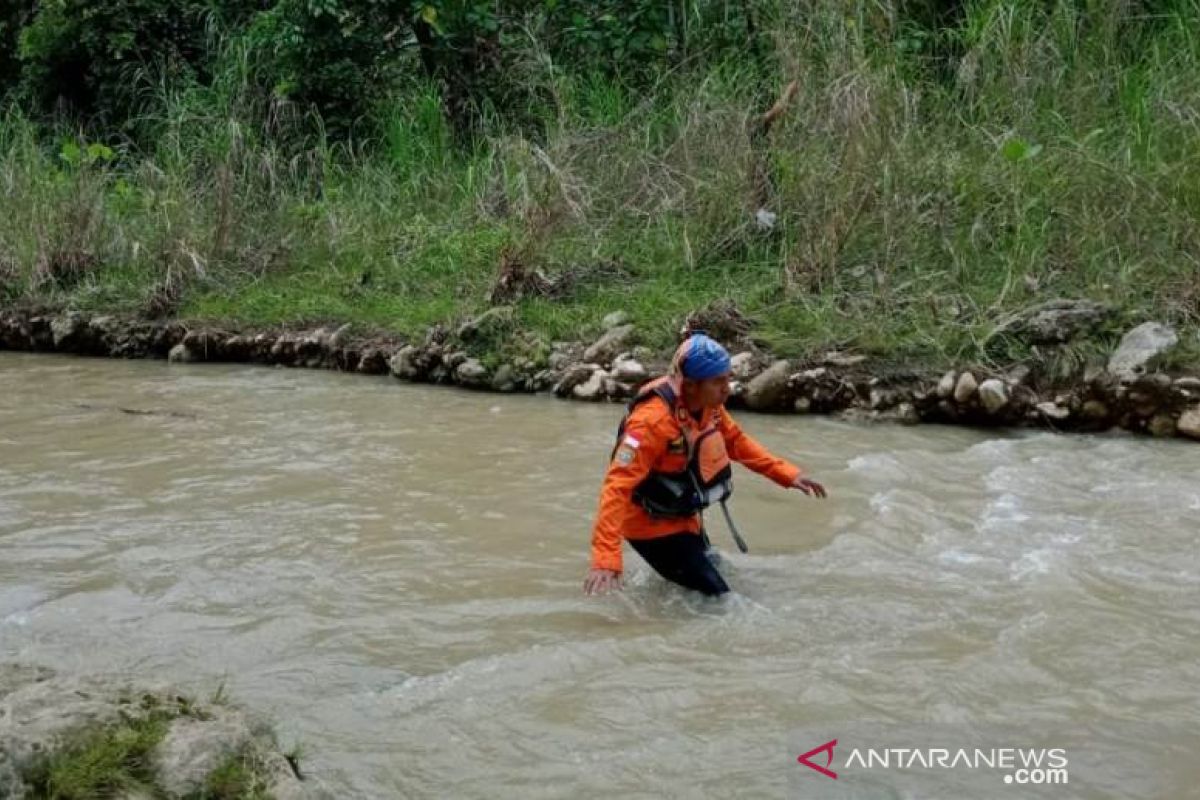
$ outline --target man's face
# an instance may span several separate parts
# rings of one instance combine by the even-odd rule
[[[712,408],[724,404],[730,395],[730,375],[726,373],[712,378],[692,382],[695,388],[694,395],[695,401],[705,408]]]

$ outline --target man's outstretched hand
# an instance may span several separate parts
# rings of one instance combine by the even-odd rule
[[[591,569],[585,579],[584,588],[585,593],[590,595],[597,594],[604,594],[621,588],[621,573],[605,569]]]
[[[827,497],[827,492],[823,485],[816,481],[800,476],[791,484],[792,488],[796,488],[811,497],[822,498]]]

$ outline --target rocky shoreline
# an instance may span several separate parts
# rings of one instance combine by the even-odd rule
[[[112,797],[121,800],[257,797],[271,797],[277,800],[321,800],[331,795],[302,777],[296,756],[281,753],[270,726],[218,698],[198,703],[164,686],[133,685],[119,678],[65,676],[41,667],[0,662],[0,797],[16,799],[47,797]]]
[[[1163,437],[1200,438],[1200,376],[1168,373],[1156,365],[1179,341],[1170,327],[1149,321],[1127,331],[1104,365],[1090,366],[1069,379],[1050,380],[1024,365],[1003,371],[966,368],[943,373],[875,370],[863,356],[833,352],[806,363],[775,359],[741,337],[723,337],[734,346],[734,391],[730,406],[766,412],[839,414],[853,419],[988,426],[1030,426],[1065,431],[1093,432],[1116,428]],[[453,329],[433,327],[421,342],[352,335],[350,326],[299,331],[277,330],[248,331],[41,309],[0,310],[0,349],[125,358],[161,358],[180,363],[211,362],[244,363],[337,370],[500,392],[550,392],[559,397],[587,401],[622,401],[631,396],[641,382],[665,369],[667,356],[636,345],[638,332],[619,311],[605,319],[603,335],[591,344],[561,343],[514,348],[523,353],[491,367],[473,353],[481,340],[495,341],[493,327],[504,320],[502,307]],[[1062,344],[1098,313],[1093,303],[1056,301],[1008,323],[1008,329],[1037,343]]]

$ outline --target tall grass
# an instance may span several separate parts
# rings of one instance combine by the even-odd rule
[[[483,311],[500,264],[514,261],[549,274],[617,262],[625,279],[585,283],[567,299],[524,298],[516,303],[517,324],[548,340],[586,336],[614,308],[629,310],[650,344],[666,344],[688,311],[726,297],[756,321],[755,335],[784,355],[848,347],[897,361],[947,362],[985,358],[981,344],[997,320],[1015,309],[1055,297],[1086,297],[1114,304],[1128,321],[1153,316],[1195,331],[1200,312],[1200,0],[1168,0],[1152,16],[1118,0],[1038,4],[1004,0],[967,3],[960,26],[941,34],[950,59],[941,62],[908,45],[892,2],[784,3],[771,21],[772,92],[796,79],[799,93],[765,140],[776,226],[765,232],[754,223],[750,179],[754,159],[746,124],[764,109],[763,75],[749,62],[689,63],[636,91],[607,78],[565,72],[534,53],[523,75],[539,100],[521,116],[538,123],[520,130],[496,118],[473,143],[463,144],[446,125],[436,90],[415,84],[378,108],[371,140],[329,145],[302,112],[255,94],[244,54],[234,44],[211,87],[158,87],[145,120],[155,146],[70,158],[71,130],[46,131],[9,108],[0,133],[0,277],[10,295],[90,308],[260,324],[343,321],[410,334]]]

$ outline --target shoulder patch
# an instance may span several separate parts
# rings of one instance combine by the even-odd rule
[[[627,466],[632,463],[635,457],[636,453],[635,449],[624,443],[617,451],[614,458],[615,461],[623,466]]]

